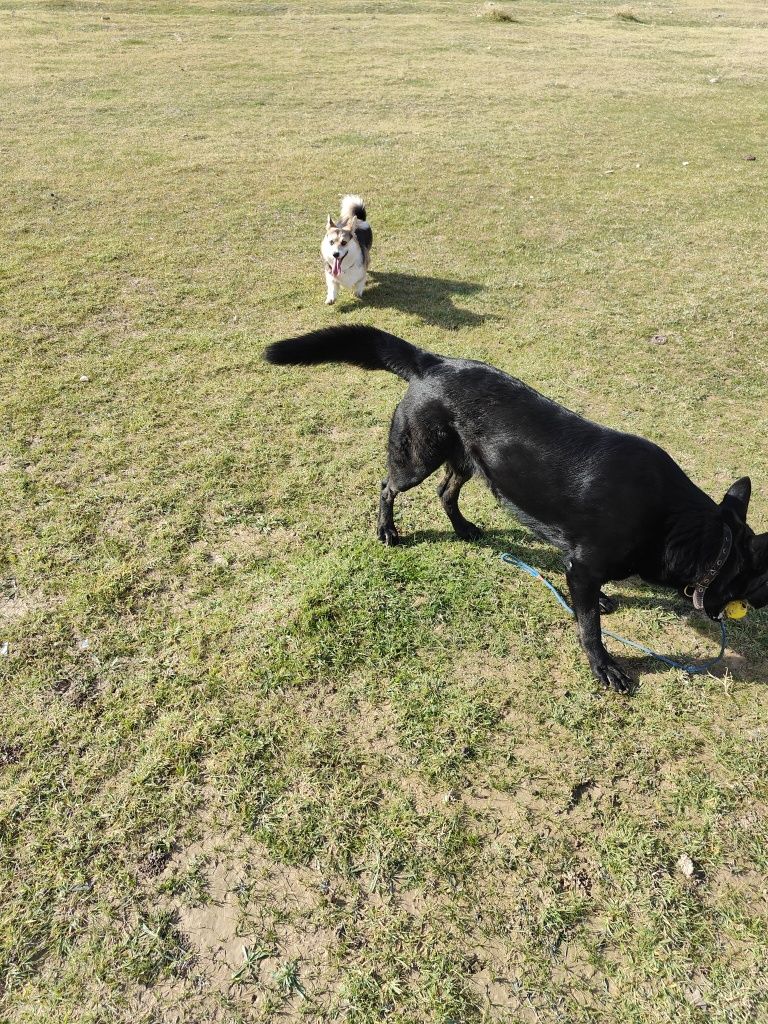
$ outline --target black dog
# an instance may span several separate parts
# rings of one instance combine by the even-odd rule
[[[601,639],[600,612],[614,609],[600,588],[605,582],[637,575],[647,581],[679,588],[713,619],[719,618],[728,602],[739,598],[758,608],[768,604],[768,533],[756,537],[745,521],[751,489],[749,477],[735,481],[719,505],[700,490],[665,451],[645,439],[597,425],[551,401],[518,380],[485,363],[430,354],[397,337],[369,327],[350,326],[325,329],[272,344],[265,351],[266,361],[276,364],[313,364],[336,361],[393,372],[410,383],[394,413],[389,436],[389,474],[381,489],[378,536],[386,544],[398,543],[392,508],[397,494],[416,486],[444,463],[447,473],[437,492],[458,537],[475,540],[480,531],[462,515],[457,502],[462,485],[476,472],[483,477],[498,500],[535,533],[564,552],[567,578],[583,646],[595,677],[615,690],[627,691],[630,679],[606,650]]]

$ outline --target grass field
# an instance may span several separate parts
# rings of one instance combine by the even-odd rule
[[[439,352],[488,359],[587,416],[655,439],[713,496],[743,473],[753,477],[752,525],[768,529],[768,329],[765,198],[768,187],[768,10],[756,1],[609,4],[600,0],[509,0],[502,21],[474,2],[328,0],[278,3],[219,0],[0,0],[0,418],[0,1018],[4,1022],[163,1024],[256,1021],[627,1024],[768,1022],[768,615],[756,612],[731,628],[725,670],[694,679],[613,647],[640,682],[630,699],[598,689],[572,627],[543,587],[503,566],[497,555],[511,549],[563,583],[557,555],[505,516],[476,482],[465,489],[464,511],[486,529],[478,545],[455,541],[430,483],[399,500],[402,548],[381,548],[373,529],[389,416],[403,389],[396,377],[337,366],[291,371],[260,363],[265,342],[324,324],[370,322]],[[376,236],[370,292],[326,308],[318,248],[326,214],[345,190],[363,193]],[[674,596],[627,582],[610,628],[676,655],[715,654],[717,635]]]

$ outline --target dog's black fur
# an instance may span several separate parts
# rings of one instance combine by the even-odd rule
[[[354,232],[356,238],[365,256],[371,250],[373,241],[373,233],[369,224],[364,227],[356,226]],[[367,215],[365,206],[356,203],[352,208],[351,214],[363,223],[367,223]]]
[[[339,360],[367,369],[387,369],[409,382],[409,388],[395,411],[389,434],[389,473],[381,488],[378,535],[385,544],[398,543],[392,508],[397,494],[416,486],[444,463],[447,473],[437,492],[458,537],[475,540],[480,531],[462,515],[457,502],[462,485],[475,473],[483,477],[498,500],[536,533],[562,551],[582,643],[595,677],[616,691],[627,691],[631,681],[602,644],[599,612],[613,610],[600,589],[605,582],[633,576],[682,589],[704,578],[722,551],[725,524],[732,530],[733,542],[725,563],[704,593],[704,611],[717,619],[729,601],[742,598],[756,608],[768,604],[768,534],[756,536],[745,522],[751,488],[749,477],[735,481],[719,505],[698,488],[666,452],[648,440],[595,424],[553,402],[520,381],[485,363],[430,354],[399,338],[370,327],[350,326],[330,328],[272,344],[265,351],[265,360],[277,364],[314,364]]]

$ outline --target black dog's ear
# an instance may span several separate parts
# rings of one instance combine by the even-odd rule
[[[721,507],[729,508],[746,520],[747,511],[751,494],[751,482],[749,477],[743,477],[734,482],[726,493],[721,503]]]
[[[328,214],[326,228],[326,230],[330,230],[330,229],[335,227],[336,226],[330,214]]]
[[[754,567],[760,572],[764,570],[768,570],[768,533],[763,533],[752,538],[750,542],[750,546]]]

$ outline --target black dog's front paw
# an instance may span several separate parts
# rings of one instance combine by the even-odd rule
[[[631,677],[622,670],[615,661],[610,660],[598,663],[593,663],[591,667],[594,674],[599,681],[615,692],[620,693],[628,693],[631,691],[633,684]]]
[[[617,600],[607,595],[601,591],[599,597],[600,612],[603,614],[610,614],[617,610],[618,604]]]
[[[399,535],[397,529],[393,526],[380,526],[378,529],[378,539],[387,546],[396,546],[399,542]]]

